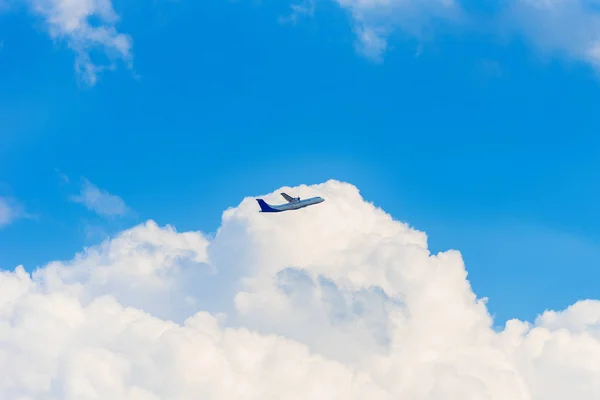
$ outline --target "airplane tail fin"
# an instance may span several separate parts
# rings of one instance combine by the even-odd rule
[[[257,201],[261,209],[261,211],[266,212],[272,212],[277,211],[274,209],[269,205],[262,199],[257,199]]]

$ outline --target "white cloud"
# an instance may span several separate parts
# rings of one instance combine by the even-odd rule
[[[446,22],[456,23],[464,18],[463,12],[459,3],[454,0],[334,0],[338,5],[349,12],[352,17],[357,38],[357,49],[359,53],[375,61],[381,61],[388,46],[388,37],[396,31],[415,37],[420,40],[428,39],[435,23]]]
[[[55,172],[58,176],[64,185],[70,183],[70,179],[67,175],[63,173],[57,168],[55,168]]]
[[[0,197],[0,228],[11,223],[20,218],[29,216],[24,212],[23,206],[13,199],[1,196]]]
[[[77,203],[80,203],[90,210],[102,216],[106,217],[123,216],[127,214],[129,210],[124,201],[118,196],[111,194],[105,190],[101,189],[86,179],[84,179],[79,196],[71,196],[71,200]]]
[[[172,227],[161,228],[151,221],[135,227],[102,244],[85,250],[69,262],[52,262],[29,275],[21,268],[0,274],[0,398],[73,399],[99,398],[122,399],[310,399],[399,399],[431,400],[450,399],[530,400],[597,399],[600,394],[600,301],[582,301],[561,312],[545,312],[532,324],[513,319],[501,332],[494,331],[485,304],[471,290],[460,253],[453,251],[430,255],[426,236],[364,201],[354,186],[333,181],[321,185],[282,189],[304,197],[321,194],[327,202],[295,213],[260,214],[252,197],[224,213],[221,227],[213,239],[198,232],[177,233]],[[277,201],[279,189],[264,199]]]
[[[356,36],[356,48],[359,53],[374,61],[382,61],[389,46],[389,37],[397,33],[415,38],[421,42],[431,38],[440,23],[464,27],[472,22],[476,25],[524,36],[536,49],[552,54],[557,54],[589,63],[596,68],[600,68],[600,11],[596,0],[512,0],[501,6],[499,13],[492,18],[497,24],[465,11],[460,0],[332,0],[350,15]],[[87,84],[94,85],[101,71],[115,69],[117,61],[122,61],[129,67],[133,66],[132,37],[116,29],[119,18],[110,0],[24,0],[33,14],[41,18],[53,39],[66,42],[76,53],[76,70]],[[291,3],[291,14],[280,21],[295,23],[301,15],[313,16],[316,0],[298,0]],[[96,55],[108,59],[105,63],[98,62]],[[6,2],[0,1],[0,9],[6,8]]]
[[[508,11],[504,16],[503,23],[514,28],[538,49],[545,53],[560,55],[590,63],[596,69],[600,69],[600,11],[598,0],[513,0]]]
[[[356,36],[356,46],[358,53],[374,61],[382,61],[389,46],[389,37],[396,32],[423,41],[433,37],[439,24],[452,24],[456,27],[466,28],[477,26],[476,34],[481,34],[482,30],[487,34],[507,35],[507,33],[525,38],[537,50],[546,53],[586,62],[600,70],[600,9],[596,0],[511,0],[504,4],[499,5],[497,13],[491,16],[491,20],[464,9],[460,0],[332,0],[350,14]],[[295,4],[296,9],[303,10],[302,4]]]
[[[98,73],[104,70],[115,68],[115,60],[121,60],[131,67],[132,59],[132,41],[130,36],[119,32],[116,27],[119,18],[114,9],[111,0],[25,0],[31,12],[43,19],[51,37],[56,40],[64,40],[77,55],[76,64],[76,70],[87,84],[92,85],[96,84]],[[109,60],[109,64],[99,65],[92,60],[92,52],[98,48]]]
[[[304,0],[296,4],[290,5],[291,13],[286,17],[280,18],[280,22],[284,23],[289,22],[295,24],[300,17],[305,16],[309,16],[309,17],[314,15],[315,7],[315,0]]]

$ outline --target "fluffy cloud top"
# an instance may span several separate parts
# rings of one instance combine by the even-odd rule
[[[79,196],[72,196],[71,199],[73,202],[80,203],[90,210],[102,216],[106,217],[123,216],[127,214],[129,210],[125,203],[119,196],[111,194],[105,190],[101,189],[86,179],[84,179]]]
[[[118,32],[116,28],[118,17],[113,7],[111,0],[26,0],[31,11],[43,19],[52,38],[58,40],[63,40],[77,53],[76,69],[86,83],[92,85],[96,83],[98,73],[105,69],[114,69],[114,61],[120,59],[130,65],[132,61],[132,40],[128,35]],[[99,65],[92,61],[91,53],[97,48],[108,57],[110,63],[106,65]]]
[[[600,392],[600,301],[582,301],[561,312],[545,312],[532,324],[512,319],[500,333],[494,330],[484,302],[472,293],[460,254],[456,250],[430,255],[425,234],[401,223],[362,199],[356,187],[331,180],[321,185],[285,189],[304,197],[319,195],[327,199],[326,203],[297,212],[267,215],[259,213],[252,197],[224,213],[222,225],[213,239],[199,232],[183,232],[148,221],[83,252],[68,262],[52,262],[29,274],[21,267],[0,273],[0,398],[5,399],[248,399],[454,399],[529,400],[598,399]],[[275,201],[277,191],[264,198]]]

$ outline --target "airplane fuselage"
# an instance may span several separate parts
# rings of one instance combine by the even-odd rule
[[[261,212],[280,212],[299,209],[312,205],[319,204],[325,200],[319,196],[311,198],[297,201],[284,204],[276,205],[268,205],[265,201],[261,199],[256,199],[261,208]]]

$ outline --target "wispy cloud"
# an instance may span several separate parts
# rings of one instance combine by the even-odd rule
[[[596,0],[510,0],[499,6],[495,13],[484,16],[469,11],[464,0],[331,0],[337,4],[350,15],[356,36],[356,48],[358,53],[370,60],[378,62],[382,61],[389,46],[390,36],[398,34],[414,38],[422,43],[435,37],[436,29],[442,24],[456,28],[465,29],[475,26],[478,34],[482,33],[499,36],[510,36],[526,40],[534,50],[541,53],[586,62],[600,71],[600,9]],[[306,1],[303,3],[294,5],[292,15],[287,19],[295,23],[299,14],[312,15],[314,11],[315,1]]]
[[[600,71],[600,10],[598,1],[590,0],[548,0],[544,1],[536,0],[513,0],[507,11],[503,16],[501,24],[509,27],[522,36],[537,49],[546,54],[558,55],[587,62],[595,68]]]
[[[42,18],[52,39],[66,42],[69,47],[76,53],[75,68],[82,80],[87,84],[92,86],[96,83],[99,73],[105,70],[115,68],[117,59],[123,61],[131,68],[132,62],[132,39],[128,35],[118,32],[116,25],[119,19],[110,0],[25,0],[32,13]],[[91,55],[94,50],[100,50],[109,62],[102,64],[93,61]]]
[[[419,44],[431,39],[440,23],[463,28],[472,25],[479,27],[486,26],[486,34],[501,35],[508,33],[515,36],[524,38],[538,51],[586,62],[600,71],[600,11],[595,0],[510,0],[502,5],[490,19],[482,20],[481,16],[469,12],[463,0],[328,0],[334,2],[349,14],[356,34],[356,48],[358,53],[374,61],[382,61],[389,46],[390,37],[398,33],[415,38]],[[131,69],[133,64],[132,38],[118,29],[119,16],[115,10],[111,0],[16,0],[15,4],[25,3],[33,14],[42,20],[51,38],[56,41],[66,43],[76,54],[75,67],[82,81],[89,85],[95,85],[102,70],[115,70],[120,61]],[[295,23],[303,16],[308,17],[314,15],[317,0],[294,0],[290,3],[291,13],[279,21]],[[4,10],[13,3],[0,0],[0,10]]]
[[[280,22],[285,23],[289,23],[296,24],[299,17],[306,16],[310,17],[314,15],[315,9],[315,0],[303,0],[302,2],[290,5],[291,13],[286,17],[280,18]]]
[[[28,215],[25,211],[23,206],[18,202],[12,198],[0,196],[0,228],[1,228],[14,222],[15,220],[28,217]]]
[[[374,61],[382,61],[384,53],[388,47],[388,37],[396,31],[400,31],[420,40],[426,40],[435,22],[450,22],[455,23],[464,20],[464,14],[459,2],[452,0],[390,0],[386,1],[376,0],[333,0],[342,8],[349,12],[353,20],[354,30],[357,36],[356,49],[362,55]]]
[[[67,175],[63,173],[57,168],[55,168],[55,171],[56,173],[63,183],[67,184],[70,183],[70,179]]]
[[[105,190],[101,189],[85,178],[84,177],[79,195],[70,197],[71,201],[82,204],[89,210],[94,212],[103,217],[115,217],[127,215],[131,210],[119,196],[112,194]]]

